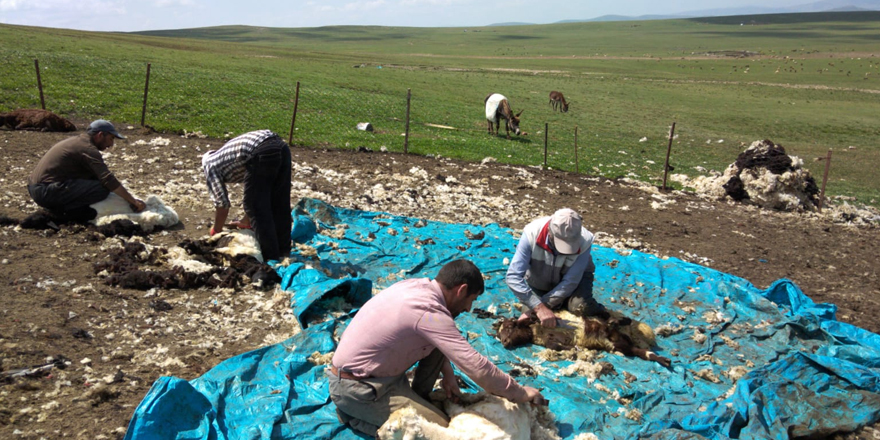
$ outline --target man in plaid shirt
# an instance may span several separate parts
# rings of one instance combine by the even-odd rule
[[[291,245],[290,235],[292,223],[290,194],[291,186],[291,157],[288,145],[276,134],[269,130],[259,130],[243,134],[231,140],[218,150],[209,151],[202,157],[202,164],[211,198],[215,207],[215,217],[211,235],[222,231],[231,205],[226,187],[226,183],[244,183],[244,219],[231,224],[241,228],[253,228],[265,261],[276,260],[289,256]]]

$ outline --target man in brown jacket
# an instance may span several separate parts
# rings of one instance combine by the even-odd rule
[[[124,139],[110,122],[100,119],[91,123],[86,133],[66,139],[56,144],[41,158],[28,180],[28,191],[33,200],[40,206],[47,209],[60,220],[82,222],[94,219],[98,213],[88,205],[104,200],[112,192],[126,200],[137,213],[143,211],[146,206],[144,202],[132,196],[109,170],[104,161],[101,152],[113,146],[115,138]]]

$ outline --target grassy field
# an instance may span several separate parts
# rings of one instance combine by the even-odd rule
[[[548,137],[548,167],[612,177],[628,176],[660,184],[670,124],[677,123],[671,161],[677,173],[699,175],[698,167],[722,171],[748,143],[769,138],[805,160],[806,166],[820,179],[824,164],[813,160],[835,150],[827,193],[880,207],[880,181],[873,172],[880,162],[880,12],[853,13],[773,15],[633,22],[578,23],[531,26],[464,28],[338,27],[287,29],[236,26],[141,33],[105,33],[0,25],[0,111],[41,106],[33,61],[38,58],[47,108],[65,116],[86,119],[104,117],[123,124],[140,125],[147,63],[151,68],[146,124],[163,132],[199,131],[219,137],[267,127],[288,137],[298,81],[300,86],[294,143],[300,145],[403,151],[407,90],[412,90],[408,152],[480,160],[488,156],[514,164],[543,165],[544,139]],[[530,135],[509,140],[487,135],[482,101],[491,91],[507,95],[516,111],[523,110],[522,126]],[[569,113],[554,113],[547,102],[550,90],[561,90],[572,103]],[[357,122],[372,122],[376,132],[357,131]],[[574,154],[576,129],[578,157]]]

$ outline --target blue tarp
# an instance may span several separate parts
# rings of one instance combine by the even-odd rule
[[[835,320],[835,306],[814,303],[789,280],[779,280],[763,291],[741,278],[673,258],[663,259],[636,251],[629,253],[594,245],[593,254],[597,269],[594,293],[601,303],[652,326],[678,330],[657,339],[657,352],[672,359],[673,367],[608,353],[600,360],[613,364],[615,372],[595,380],[558,374],[570,361],[546,362],[535,355],[544,349],[535,345],[506,351],[492,335],[493,320],[464,312],[456,321],[470,342],[505,371],[530,363],[541,374],[516,378],[522,383],[543,389],[564,439],[589,431],[604,439],[650,438],[655,439],[783,439],[852,430],[880,420],[880,336]],[[306,198],[297,205],[292,236],[317,250],[318,255],[280,269],[284,288],[294,293],[291,305],[305,330],[284,342],[228,359],[192,382],[172,377],[160,377],[135,411],[125,439],[353,439],[359,437],[338,423],[322,367],[308,361],[311,354],[335,350],[334,334],[340,334],[358,308],[372,293],[404,278],[433,277],[444,263],[459,258],[472,259],[488,278],[485,292],[473,306],[507,316],[519,316],[510,306],[515,300],[502,280],[516,245],[518,232],[495,225],[446,224],[379,213],[340,209]],[[329,297],[340,297],[352,306],[348,314],[328,314]]]

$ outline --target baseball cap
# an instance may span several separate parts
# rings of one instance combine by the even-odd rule
[[[582,239],[581,231],[582,227],[582,217],[572,209],[564,208],[556,211],[551,217],[550,222],[550,230],[554,238],[554,245],[557,251],[562,254],[576,254],[579,250],[581,245]]]
[[[92,122],[89,127],[88,132],[93,133],[100,132],[104,132],[109,133],[117,138],[121,139],[125,139],[126,137],[119,134],[113,124],[106,120],[100,119]]]

